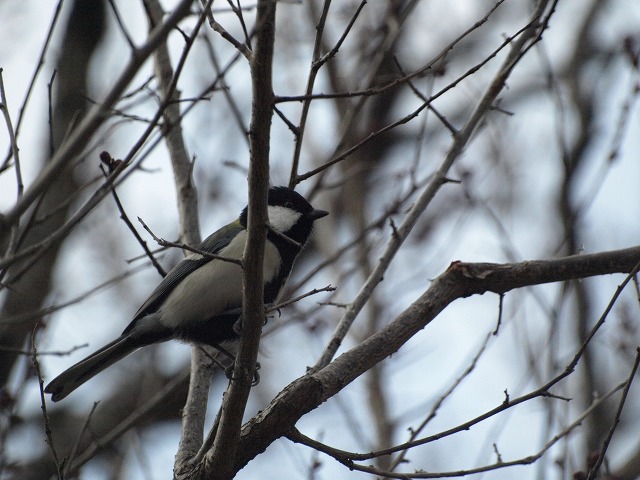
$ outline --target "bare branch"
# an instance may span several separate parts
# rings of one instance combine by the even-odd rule
[[[318,72],[325,63],[336,55],[340,47],[347,37],[360,13],[366,4],[366,0],[361,1],[341,37],[334,47],[322,57],[323,36],[330,5],[330,0],[325,0],[322,13],[319,21],[316,27],[316,34],[311,66],[307,82],[306,93],[307,98],[303,101],[303,105],[298,126],[292,130],[296,136],[291,170],[289,183],[289,187],[292,188],[302,180],[298,175],[298,168],[309,109],[310,109],[315,82]]]
[[[590,470],[587,480],[595,480],[597,477],[600,469],[605,458],[606,452],[609,446],[614,433],[620,422],[621,415],[633,380],[640,364],[640,348],[636,348],[636,357],[629,377],[624,384],[623,392],[617,408],[614,420],[605,440],[596,462]]]
[[[239,51],[247,60],[251,61],[253,55],[251,51],[250,46],[239,41],[234,37],[220,24],[216,21],[211,10],[211,2],[207,2],[206,0],[200,0],[205,5],[205,11],[210,27]]]
[[[138,217],[139,222],[143,225],[144,228],[161,247],[170,247],[182,249],[204,257],[236,264],[242,267],[242,260],[222,256],[215,254],[181,243],[173,242],[157,237],[144,221]]]
[[[61,461],[56,450],[52,434],[49,417],[48,415],[44,390],[44,383],[39,364],[35,337],[38,326],[36,326],[33,331],[31,336],[32,350],[32,362],[37,375],[39,387],[41,407],[44,423],[44,429],[48,444],[55,462],[57,471],[57,476],[59,480],[64,480],[63,473],[63,465],[64,461]]]
[[[139,47],[131,53],[131,58],[119,77],[114,80],[113,85],[101,104],[93,108],[73,131],[70,137],[56,152],[52,158],[17,203],[7,212],[0,216],[0,241],[4,240],[7,231],[17,222],[19,218],[48,186],[52,178],[57,177],[63,169],[87,144],[99,125],[103,122],[106,113],[118,99],[144,62],[153,52],[158,45],[169,33],[189,12],[191,0],[181,0],[163,24],[158,26],[149,37],[146,43]]]
[[[351,458],[352,453],[336,449],[316,441],[295,430],[286,437],[293,441],[306,445],[317,451],[323,452],[332,457],[350,469],[364,472],[387,478],[406,479],[429,479],[461,477],[521,465],[530,465],[538,460],[554,445],[582,424],[586,418],[593,414],[596,409],[612,396],[623,388],[624,383],[615,387],[602,397],[597,399],[580,415],[569,425],[547,442],[538,452],[522,458],[510,461],[503,461],[498,454],[498,458],[495,463],[469,469],[445,472],[429,472],[419,471],[412,473],[399,473],[381,470],[374,467],[357,464]]]
[[[264,321],[263,288],[263,262],[268,220],[267,211],[267,193],[269,186],[269,157],[271,126],[273,111],[272,67],[275,37],[276,3],[271,0],[259,0],[256,21],[256,45],[250,63],[253,92],[250,134],[250,147],[251,157],[248,184],[248,218],[246,246],[243,254],[244,272],[243,282],[242,329],[241,341],[234,365],[233,377],[223,399],[219,424],[214,442],[204,462],[212,478],[227,479],[235,476],[235,463],[242,419],[254,374],[262,325]]]
[[[388,450],[378,452],[374,455],[386,455],[416,445],[432,441],[466,429],[501,411],[505,405],[511,407],[542,395],[546,396],[550,388],[571,374],[584,352],[588,343],[602,325],[619,295],[640,266],[640,246],[629,249],[585,255],[576,255],[555,260],[533,261],[505,265],[453,263],[446,272],[434,280],[426,292],[394,320],[360,344],[345,353],[320,370],[312,371],[291,383],[261,412],[243,427],[240,451],[242,455],[236,460],[238,469],[267,447],[273,440],[287,434],[301,416],[309,412],[334,395],[360,375],[396,351],[415,334],[420,331],[456,299],[489,292],[499,293],[527,286],[613,273],[628,273],[627,277],[617,290],[606,310],[590,332],[587,343],[582,345],[564,371],[534,392],[511,400],[507,399],[503,405],[473,420],[448,431]],[[372,456],[365,455],[354,459],[364,460]]]
[[[42,351],[32,350],[30,351],[21,349],[17,349],[12,347],[8,347],[0,345],[0,351],[3,351],[15,353],[23,355],[51,356],[66,356],[70,355],[76,351],[80,349],[86,348],[90,344],[86,343],[85,344],[77,345],[65,351]]]
[[[77,436],[77,438],[69,455],[65,462],[64,469],[64,473],[65,477],[69,472],[68,471],[71,464],[75,459],[78,453],[79,448],[83,437],[85,433],[88,430],[95,412],[100,402],[94,402],[92,407],[83,424]]]
[[[515,66],[524,53],[531,42],[536,42],[542,33],[539,29],[542,17],[550,2],[546,0],[540,2],[527,25],[518,39],[512,43],[511,49],[502,66],[463,128],[456,135],[446,157],[441,164],[433,178],[424,189],[412,208],[403,220],[397,231],[397,235],[391,236],[385,250],[378,263],[341,319],[331,340],[321,357],[313,368],[315,372],[328,364],[341,344],[356,317],[371,295],[376,286],[382,279],[386,270],[419,218],[435,196],[439,189],[446,181],[447,173],[463,150],[481,121],[488,112],[506,83],[507,79]]]
[[[9,158],[13,157],[16,181],[17,202],[23,196],[24,186],[22,176],[20,159],[16,133],[14,130],[7,102],[7,98],[5,90],[3,75],[3,69],[0,67],[0,109],[4,117],[10,141],[10,154]],[[7,250],[8,254],[13,255],[17,247],[19,240],[19,222],[11,227],[11,235]],[[1,283],[7,271],[0,272],[0,283]]]
[[[49,28],[45,37],[44,43],[39,55],[37,64],[31,78],[19,111],[18,117],[15,129],[15,137],[18,138],[24,115],[29,100],[40,71],[45,63],[44,59],[51,41],[55,27],[59,18],[62,8],[63,0],[59,0],[56,6]],[[0,167],[0,172],[2,172],[11,160],[13,152],[12,151],[12,147],[10,144],[10,149],[5,159]]]
[[[269,307],[266,311],[266,313],[273,312],[297,302],[307,297],[323,292],[331,292],[336,290],[336,288],[329,285],[324,287],[319,289],[314,289],[310,291],[285,301]]]
[[[153,395],[148,401],[134,411],[120,423],[114,426],[109,432],[99,439],[94,440],[77,458],[70,462],[67,471],[70,475],[74,473],[96,455],[100,451],[110,445],[128,431],[136,426],[153,410],[166,401],[167,397],[171,396],[179,389],[184,388],[185,382],[188,376],[189,371],[185,371],[175,377],[160,390]]]

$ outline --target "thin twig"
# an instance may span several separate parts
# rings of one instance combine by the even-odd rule
[[[331,0],[325,0],[322,12],[316,28],[316,32],[312,62],[307,81],[306,95],[312,95],[314,88],[317,75],[322,66],[329,60],[335,56],[348,35],[364,7],[366,0],[362,0],[340,38],[334,47],[322,57],[322,52],[323,36]],[[299,182],[298,169],[306,124],[312,100],[312,98],[304,99],[299,122],[297,127],[290,126],[296,137],[289,183],[289,187],[292,188]],[[290,125],[288,121],[285,122]]]
[[[123,162],[105,181],[97,190],[68,220],[68,221],[40,242],[23,249],[19,252],[13,255],[4,257],[0,261],[0,268],[5,268],[27,257],[32,257],[29,262],[32,264],[48,251],[49,248],[64,237],[87,215],[91,212],[94,208],[104,197],[110,193],[110,187],[127,164]],[[42,197],[37,202],[36,211]],[[24,267],[29,267],[29,264]],[[0,217],[0,224],[2,220]]]
[[[35,319],[41,318],[80,302],[106,288],[107,287],[120,282],[131,275],[147,268],[149,264],[144,264],[131,269],[113,277],[73,297],[68,300],[27,312],[19,313],[6,317],[1,320],[2,324],[30,322]]]
[[[288,300],[269,307],[265,312],[268,313],[276,311],[299,301],[310,296],[315,295],[322,292],[333,292],[337,288],[330,285],[325,286],[325,287],[317,289],[313,289],[310,291],[292,298]]]
[[[234,119],[238,128],[242,134],[241,138],[245,141],[248,147],[249,141],[249,130],[246,125],[245,127],[243,115],[237,103],[233,97],[224,76],[224,70],[221,66],[217,54],[210,41],[205,41],[204,44],[207,50],[209,57],[218,77],[220,85],[219,89],[223,94],[232,113]]]
[[[9,110],[7,100],[3,77],[3,68],[0,68],[0,110],[2,111],[8,131],[10,143],[10,147],[14,161],[14,166],[16,177],[17,195],[19,200],[23,193],[24,187],[22,177],[20,159],[16,133],[14,129]]]
[[[132,39],[128,32],[120,15],[117,7],[114,0],[108,0],[108,2],[111,7],[115,17],[116,21],[121,33],[125,38],[131,50],[133,52],[136,48],[135,44]]]
[[[53,96],[53,92],[54,82],[57,74],[57,70],[54,70],[47,85],[47,92],[48,100],[47,104],[48,124],[48,138],[49,156],[52,157],[55,151],[54,138],[54,134],[53,103],[54,105]]]
[[[62,9],[63,0],[59,0],[57,4],[50,24],[46,35],[44,43],[39,55],[37,64],[30,81],[23,101],[19,110],[18,117],[15,129],[15,137],[18,138],[24,115],[32,92],[40,71],[45,63],[45,58],[48,48],[53,37],[53,32],[61,13]],[[1,173],[10,160],[12,155],[12,150],[10,149],[1,167],[0,168]]]
[[[457,129],[447,120],[445,116],[440,113],[432,104],[432,102],[429,102],[428,107],[451,133],[454,137],[457,133]],[[407,83],[410,88],[418,98],[419,98],[424,102],[428,102],[428,98],[416,87],[411,79],[407,79]],[[406,73],[403,69],[398,59],[394,55],[394,62],[399,71],[401,75],[406,76]]]
[[[397,473],[355,463],[352,452],[336,449],[308,437],[294,428],[286,437],[296,443],[304,444],[315,450],[325,453],[352,470],[365,472],[385,478],[412,479],[454,478],[496,470],[519,465],[529,465],[537,461],[553,446],[583,423],[585,419],[595,411],[599,406],[624,387],[626,383],[621,383],[603,396],[597,399],[579,416],[573,422],[552,438],[536,453],[511,461],[498,461],[494,463],[471,469],[446,472],[433,472]]]
[[[458,376],[445,392],[437,400],[432,407],[428,415],[417,428],[412,428],[409,441],[415,440],[424,429],[436,416],[440,408],[443,404],[454,392],[458,388],[465,378],[469,376],[475,368],[480,358],[486,349],[488,343],[491,338],[491,334],[487,334],[476,354],[462,374]],[[405,449],[396,457],[390,467],[390,471],[394,471],[400,464],[404,462],[409,449]]]
[[[303,245],[286,235],[269,224],[266,224],[267,228],[270,232],[289,243],[293,246],[300,250],[301,248],[302,250]]]
[[[54,155],[16,204],[8,211],[0,217],[0,243],[5,240],[7,230],[16,223],[23,213],[27,211],[37,199],[51,185],[51,179],[57,177],[60,173],[88,143],[97,129],[105,121],[105,114],[115,103],[120,97],[126,87],[158,45],[189,12],[192,0],[181,0],[167,17],[164,23],[158,26],[149,36],[147,42],[131,52],[131,58],[121,73],[114,81],[111,88],[106,95],[101,105],[91,109],[74,130],[68,140],[56,151]]]
[[[185,370],[176,376],[139,408],[138,408],[102,437],[96,440],[81,453],[69,466],[67,470],[68,474],[72,474],[91,459],[101,450],[109,445],[119,438],[129,430],[134,427],[150,412],[166,401],[166,398],[175,393],[178,388],[182,387],[188,376],[188,370]]]
[[[92,407],[83,424],[78,434],[71,451],[66,461],[64,470],[64,474],[67,475],[70,466],[73,461],[76,457],[83,437],[85,433],[89,428],[90,423],[93,416],[100,402],[94,402]]]
[[[505,296],[504,292],[499,294],[498,316],[497,320],[496,327],[492,334],[495,336],[498,335],[500,327],[502,323],[503,314],[504,294]]]
[[[143,227],[160,246],[179,248],[211,259],[224,261],[242,266],[242,260],[221,256],[196,248],[190,246],[183,243],[171,242],[156,236],[153,232],[139,216],[138,219]]]
[[[0,109],[4,117],[9,136],[11,155],[14,160],[14,167],[16,179],[16,189],[17,201],[19,201],[23,195],[24,187],[22,176],[20,159],[16,133],[14,130],[8,106],[3,77],[3,69],[0,67]],[[16,222],[11,229],[11,234],[6,253],[11,254],[15,253],[19,243],[20,238],[19,231],[19,222]],[[7,273],[7,270],[3,270],[0,274],[0,283]]]
[[[319,272],[333,264],[355,247],[372,231],[382,229],[388,218],[392,215],[400,211],[401,207],[412,197],[421,185],[413,185],[404,195],[391,203],[382,214],[365,226],[357,235],[344,245],[336,249],[334,253],[319,264],[296,283],[288,287],[288,291],[295,291],[305,284]]]
[[[236,0],[238,4],[234,5],[232,0],[227,0],[227,2],[230,6],[232,10],[237,16],[244,34],[245,38],[245,43],[250,50],[251,48],[251,44],[250,40],[251,36],[249,35],[244,17],[242,13],[242,9],[240,4],[240,0]]]
[[[462,152],[480,123],[484,119],[517,63],[530,43],[538,41],[543,31],[538,31],[539,21],[549,3],[548,0],[539,3],[529,22],[514,35],[515,41],[510,37],[481,64],[482,65],[508,44],[512,46],[501,67],[462,129],[455,136],[448,152],[434,176],[425,187],[417,200],[398,228],[397,235],[392,235],[380,259],[341,319],[332,338],[313,368],[315,372],[329,363],[345,337],[355,319],[370,297],[405,240],[442,185],[446,183],[447,173]]]
[[[67,356],[73,353],[78,350],[88,347],[90,345],[87,343],[75,346],[65,351],[35,351],[35,349],[29,350],[25,350],[17,348],[0,345],[0,351],[23,355],[51,356]]]
[[[44,383],[39,364],[35,338],[38,325],[36,325],[33,330],[31,337],[32,349],[32,362],[38,378],[39,389],[40,393],[41,408],[43,416],[46,441],[52,453],[56,466],[58,480],[64,480],[64,474],[62,468],[62,464],[59,458],[54,442],[46,405],[46,401],[44,391]]]
[[[296,183],[299,183],[312,177],[324,171],[330,167],[344,160],[357,150],[366,144],[387,132],[401,125],[406,124],[416,117],[426,108],[427,108],[431,99],[398,120],[387,125],[371,133],[365,138],[342,153],[334,157],[318,167],[296,177]]]
[[[124,222],[127,227],[132,233],[137,242],[138,242],[149,259],[158,272],[162,277],[166,276],[166,272],[158,262],[146,243],[142,238],[130,220],[121,202],[114,186],[111,186],[111,191],[113,198],[120,213],[120,217]],[[110,171],[114,165],[114,161],[106,151],[100,154],[101,161],[106,164]],[[108,177],[108,173],[101,164],[100,166],[101,170],[106,178]]]
[[[634,379],[640,363],[640,348],[636,348],[636,357],[630,374],[624,385],[623,392],[611,427],[603,443],[602,449],[599,453],[598,459],[594,465],[590,468],[587,480],[595,480],[605,458],[606,452],[609,446],[614,433],[620,422],[621,415],[633,380]]]
[[[253,54],[249,46],[239,41],[234,37],[220,24],[216,21],[210,8],[206,7],[205,12],[210,27],[222,37],[235,47],[237,51],[243,55],[247,60],[251,61]],[[204,6],[207,4],[207,0],[201,0]]]

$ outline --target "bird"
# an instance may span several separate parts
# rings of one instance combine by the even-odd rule
[[[45,390],[54,402],[61,400],[100,372],[142,347],[174,339],[193,344],[211,345],[228,354],[223,345],[238,345],[240,338],[240,330],[237,324],[241,315],[243,282],[241,264],[193,252],[179,262],[163,279],[142,305],[119,337],[61,373],[46,386]],[[310,237],[315,221],[329,214],[325,210],[314,209],[302,195],[287,187],[270,187],[268,194],[268,227],[264,253],[263,274],[263,301],[267,305],[277,302],[297,257]],[[248,207],[245,207],[238,218],[207,237],[195,250],[234,260],[242,259],[247,237],[247,221]]]

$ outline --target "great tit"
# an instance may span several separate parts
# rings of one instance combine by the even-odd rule
[[[219,347],[239,342],[237,323],[240,317],[242,302],[242,270],[238,264],[192,253],[175,266],[165,277],[144,303],[119,337],[63,372],[46,386],[45,392],[50,393],[52,401],[59,401],[97,374],[141,347],[173,339]],[[268,194],[268,217],[270,226],[265,246],[263,272],[265,304],[272,304],[277,301],[298,255],[310,236],[314,221],[327,215],[326,211],[314,209],[303,196],[286,187],[271,187]],[[199,245],[198,250],[232,259],[242,259],[247,235],[247,206],[237,220],[223,227],[208,237]]]

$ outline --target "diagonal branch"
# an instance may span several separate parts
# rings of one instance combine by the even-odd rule
[[[116,78],[111,89],[100,104],[94,106],[73,131],[68,139],[59,149],[20,199],[10,210],[0,217],[0,242],[6,237],[11,227],[49,185],[52,178],[57,177],[61,172],[89,142],[97,128],[101,125],[110,109],[116,102],[147,59],[152,54],[159,44],[184,17],[189,14],[189,10],[192,0],[182,0],[163,23],[153,30],[146,43],[131,52],[131,57],[120,76]]]
[[[316,408],[372,367],[394,353],[411,338],[427,325],[455,300],[489,292],[502,293],[518,288],[545,283],[558,282],[614,273],[628,273],[627,277],[616,293],[610,305],[594,328],[593,333],[604,323],[607,314],[616,298],[640,267],[640,245],[629,249],[574,256],[551,260],[530,261],[511,264],[472,263],[454,262],[444,273],[434,280],[428,289],[410,306],[389,324],[357,346],[346,352],[318,372],[311,372],[299,378],[283,389],[267,407],[243,427],[240,450],[242,455],[236,459],[238,470],[277,439],[288,434],[302,416]],[[563,372],[553,380],[554,384],[569,375],[585,349],[585,343]],[[551,388],[550,382],[544,387]]]
[[[360,471],[386,478],[395,478],[404,480],[413,479],[453,478],[492,471],[520,465],[530,465],[539,459],[560,440],[571,433],[584,422],[587,417],[594,414],[597,408],[625,386],[625,382],[618,385],[596,400],[574,421],[551,439],[536,453],[512,461],[504,461],[500,458],[494,463],[474,468],[448,472],[426,472],[419,470],[414,473],[398,473],[391,471],[383,471],[375,467],[357,464],[351,460],[349,452],[338,450],[311,439],[296,430],[289,436],[289,440],[300,443],[327,454],[354,471]]]
[[[624,385],[622,398],[620,400],[616,413],[614,421],[603,444],[602,450],[599,453],[598,459],[595,464],[591,467],[587,480],[595,480],[605,458],[605,454],[609,446],[614,433],[620,422],[621,414],[627,398],[631,384],[637,372],[640,361],[640,348],[636,348],[636,357],[630,374]]]
[[[422,214],[440,189],[447,181],[447,173],[468,143],[479,124],[490,110],[515,66],[532,44],[538,41],[546,25],[542,20],[550,0],[544,0],[539,3],[522,35],[515,41],[502,66],[489,86],[465,125],[454,137],[447,155],[431,180],[425,187],[419,197],[398,228],[391,237],[379,261],[342,317],[330,342],[312,370],[317,372],[329,363],[342,343],[355,319],[370,297],[405,240]]]

